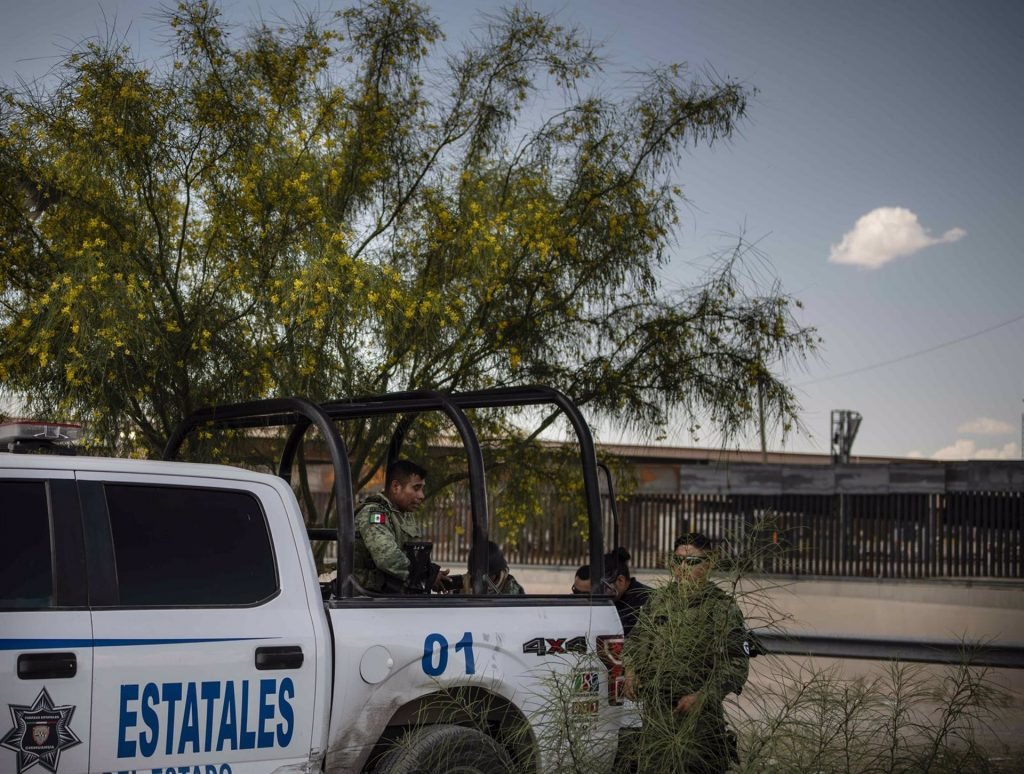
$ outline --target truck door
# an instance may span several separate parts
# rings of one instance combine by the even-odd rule
[[[151,475],[119,476],[118,482],[102,481],[103,475],[78,473],[87,527],[106,534],[109,556],[91,580],[97,588],[92,614],[96,643],[92,771],[115,771],[264,772],[309,761],[317,658],[312,621],[295,548],[279,493],[263,483]]]
[[[87,602],[80,516],[73,471],[36,471],[24,469],[0,469],[0,679],[0,771],[20,774],[27,771],[80,772],[88,770],[93,657],[91,625]]]

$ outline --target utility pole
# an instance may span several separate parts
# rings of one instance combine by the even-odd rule
[[[760,378],[758,381],[758,404],[759,426],[762,463],[767,463],[766,422],[764,403],[763,382]],[[1022,423],[1024,423],[1024,415],[1022,415]],[[1022,437],[1024,437],[1024,430],[1022,430]]]
[[[757,385],[758,417],[759,430],[762,464],[767,464],[767,459],[766,422],[764,398],[764,384],[766,373],[766,367],[762,360],[762,353],[760,341],[757,342],[757,362],[758,366]]]

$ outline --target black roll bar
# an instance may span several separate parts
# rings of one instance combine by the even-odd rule
[[[165,460],[174,460],[188,434],[201,424],[212,423],[221,428],[292,426],[279,462],[278,475],[290,483],[291,469],[297,449],[310,425],[315,425],[327,443],[335,473],[335,496],[339,518],[336,532],[323,528],[306,528],[310,538],[321,539],[337,536],[339,562],[335,593],[339,597],[353,596],[353,564],[354,519],[341,516],[353,513],[354,500],[348,454],[333,421],[389,414],[403,414],[389,447],[389,459],[398,454],[405,434],[417,414],[426,411],[443,411],[457,428],[468,457],[473,541],[471,549],[474,593],[483,593],[483,576],[487,561],[488,522],[487,497],[482,452],[474,429],[465,414],[465,409],[553,404],[570,420],[579,441],[590,537],[590,561],[592,578],[603,577],[603,524],[595,447],[591,430],[576,405],[563,392],[544,386],[494,388],[450,394],[433,391],[412,391],[348,400],[337,400],[318,405],[300,398],[271,399],[200,409],[177,425],[162,455]],[[609,474],[609,494],[613,501],[614,532],[617,541],[618,524]],[[598,584],[592,583],[592,593],[602,593]]]
[[[321,404],[320,409],[334,421],[389,414],[406,414],[400,421],[400,428],[407,428],[411,421],[411,415],[427,411],[442,411],[448,416],[458,431],[466,452],[469,470],[472,529],[471,565],[474,569],[472,581],[475,594],[483,594],[487,560],[488,530],[489,526],[486,483],[482,452],[475,432],[467,416],[453,401],[451,396],[435,391],[409,391],[356,399],[331,401]],[[288,439],[281,458],[279,469],[282,476],[290,472],[294,455],[309,423],[296,423]],[[351,553],[351,546],[339,545],[339,553]]]
[[[580,447],[581,465],[583,472],[590,542],[591,593],[604,593],[597,580],[603,578],[603,534],[602,515],[595,446],[590,428],[576,405],[561,391],[546,386],[528,385],[530,386],[493,388],[452,394],[451,399],[462,409],[536,405],[555,405],[568,418],[575,431]]]
[[[334,489],[339,514],[352,512],[353,498],[351,474],[347,452],[334,423],[322,408],[304,398],[291,397],[255,401],[200,409],[188,416],[174,429],[163,453],[163,460],[174,460],[185,438],[197,427],[206,423],[213,423],[220,427],[250,427],[301,424],[304,431],[311,424],[315,425],[325,440],[335,472]],[[347,597],[352,596],[354,520],[339,518],[335,536],[338,541],[339,551],[335,591],[338,596]]]
[[[408,431],[416,419],[417,415],[413,414],[406,414],[401,418],[392,434],[387,453],[387,459],[389,464],[401,457],[401,452],[405,437]]]
[[[612,519],[612,527],[613,531],[611,544],[614,551],[619,545],[619,520],[617,506],[617,500],[611,470],[605,463],[598,463],[598,468],[605,476],[609,500],[609,506]]]

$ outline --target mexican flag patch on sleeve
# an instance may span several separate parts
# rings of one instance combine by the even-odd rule
[[[378,512],[370,514],[370,524],[386,524],[386,515],[381,512]]]

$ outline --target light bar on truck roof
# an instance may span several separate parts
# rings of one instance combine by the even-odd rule
[[[0,424],[0,446],[32,441],[57,443],[75,441],[81,437],[82,428],[80,424],[68,423],[46,422],[34,420],[11,420]]]

